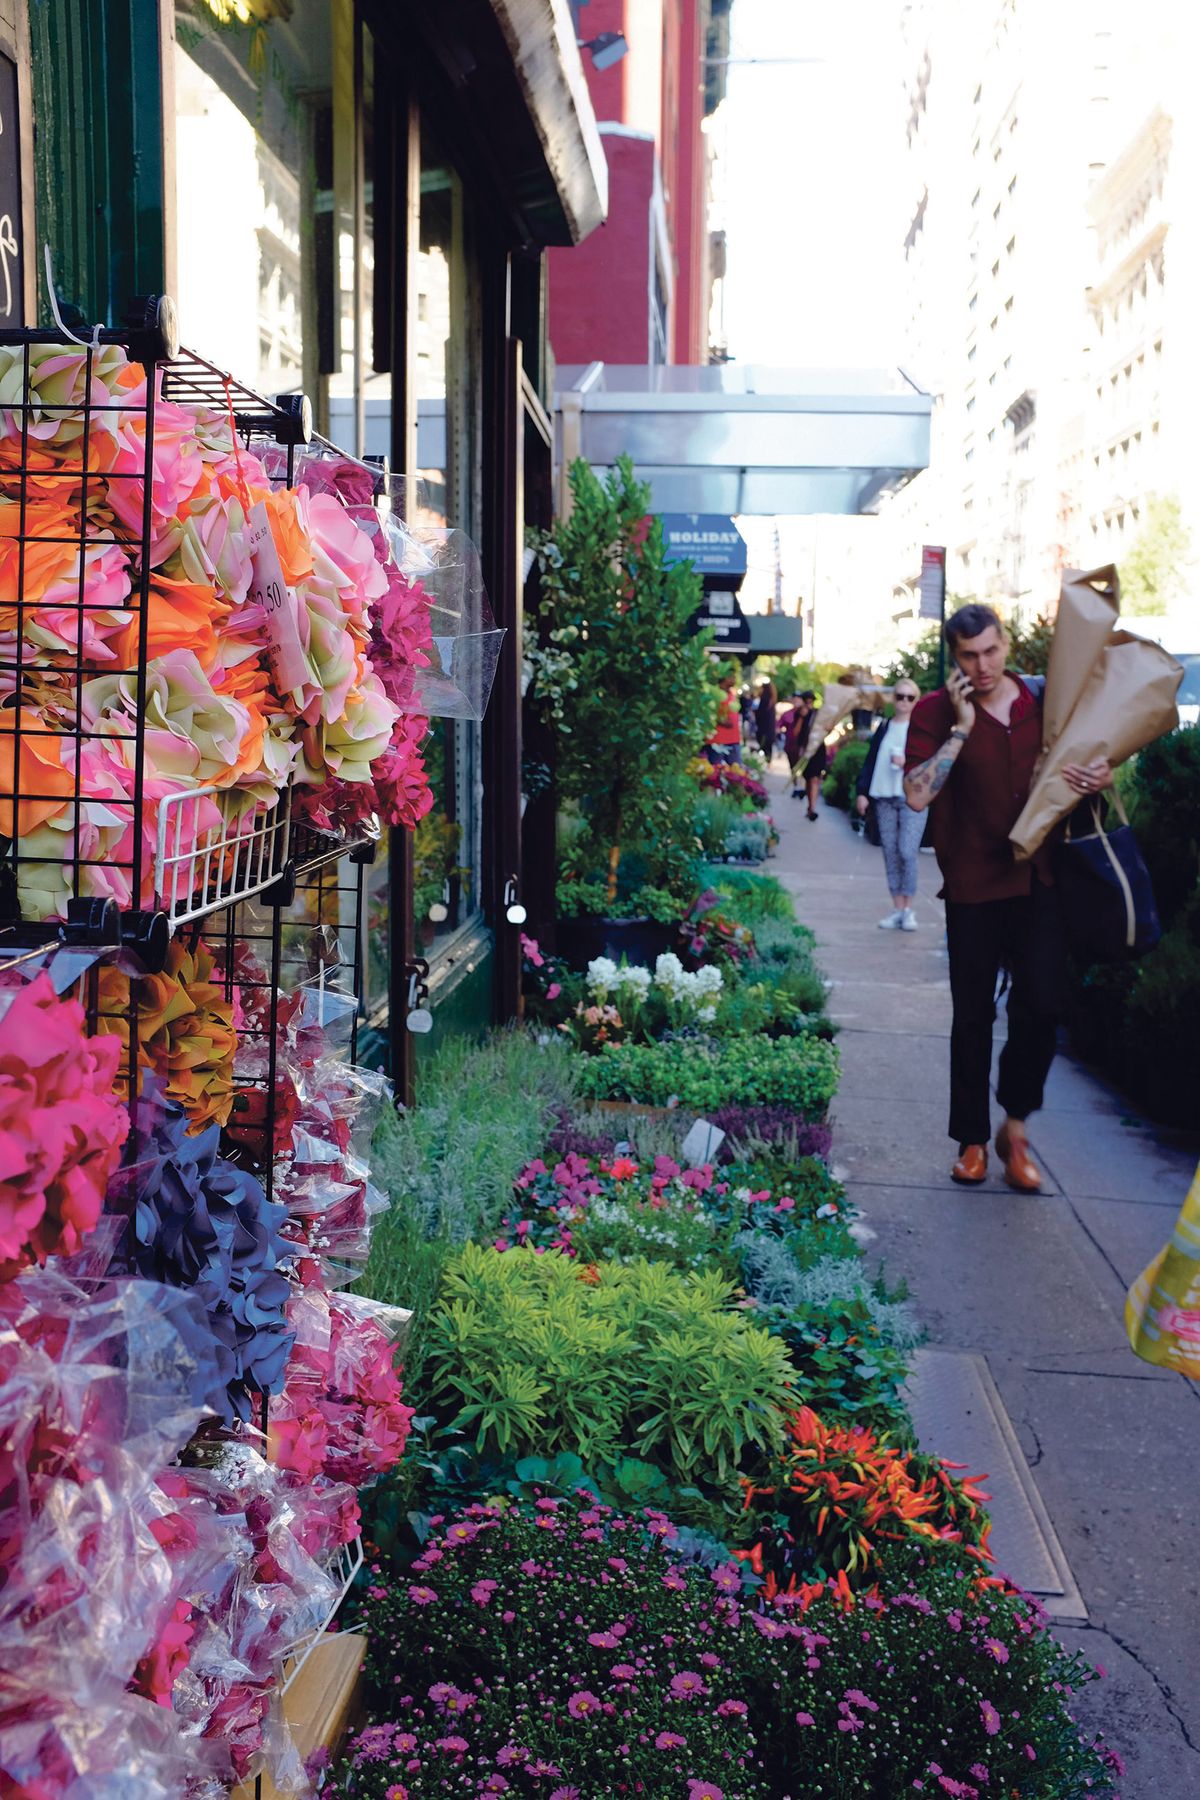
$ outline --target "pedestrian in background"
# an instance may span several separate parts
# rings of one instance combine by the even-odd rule
[[[878,922],[881,929],[913,932],[919,927],[912,904],[916,894],[918,874],[917,859],[925,824],[924,814],[910,808],[903,789],[909,722],[920,694],[914,683],[904,677],[893,690],[895,716],[882,722],[875,731],[857,783],[857,811],[863,816],[873,808],[884,858],[886,879],[894,910]]]
[[[768,680],[760,686],[756,716],[756,737],[760,749],[769,764],[773,755],[777,726],[776,710],[777,706],[776,690],[772,681]]]
[[[1029,862],[1017,863],[1008,835],[1024,807],[1041,750],[1043,683],[1006,668],[1007,639],[996,612],[974,602],[957,610],[944,627],[952,668],[945,686],[922,699],[914,709],[907,737],[905,791],[909,804],[920,813],[932,807],[934,844],[943,878],[952,1007],[949,1135],[959,1144],[951,1178],[960,1183],[980,1183],[986,1176],[993,1029],[998,979],[1006,971],[1008,1033],[999,1061],[997,1097],[1006,1119],[994,1142],[1010,1186],[1021,1191],[1040,1192],[1044,1179],[1029,1150],[1025,1121],[1041,1106],[1063,1004],[1067,952],[1063,918],[1046,843]],[[1068,784],[1082,799],[1111,786],[1113,772],[1105,759],[1062,769]]]
[[[711,760],[723,763],[741,762],[741,729],[739,700],[735,691],[737,678],[732,671],[720,677],[717,726],[708,748]]]
[[[814,746],[810,740],[816,713],[816,695],[811,689],[793,696],[794,704],[785,724],[785,747],[793,779],[792,799],[807,798],[808,806],[807,817],[811,823],[818,818],[816,804],[822,780],[828,768],[828,752],[823,740]]]

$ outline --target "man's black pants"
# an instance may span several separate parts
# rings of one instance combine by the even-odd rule
[[[950,1137],[960,1144],[987,1144],[990,1134],[990,1072],[996,992],[1000,969],[1008,971],[1008,1037],[1000,1058],[997,1097],[1002,1110],[1015,1119],[1024,1119],[1041,1106],[1045,1081],[1054,1056],[1065,985],[1066,946],[1058,891],[1033,878],[1030,896],[974,903],[945,903],[952,1000]]]

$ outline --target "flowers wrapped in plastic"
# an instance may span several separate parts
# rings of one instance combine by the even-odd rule
[[[27,984],[0,988],[0,1281],[31,1261],[41,1262],[52,1253],[73,1254],[100,1218],[105,1191],[128,1131],[128,1115],[114,1091],[121,1051],[118,1041],[86,1037],[84,1009],[74,1000],[59,998],[44,972]]]
[[[211,1339],[196,1297],[137,1280],[115,1282],[54,1267],[26,1271],[0,1290],[0,1790],[33,1795],[81,1793],[159,1800],[188,1793],[189,1782],[221,1767],[221,1756],[184,1740],[180,1722],[146,1695],[137,1671],[154,1658],[181,1599],[180,1584],[155,1529],[160,1497],[154,1477],[181,1449],[205,1415],[205,1396],[215,1377]],[[177,1637],[167,1660],[184,1649]]]
[[[286,1317],[289,1283],[283,1267],[293,1252],[281,1233],[286,1214],[282,1206],[267,1201],[255,1177],[217,1155],[220,1132],[215,1124],[190,1137],[183,1108],[165,1100],[149,1081],[139,1106],[135,1164],[123,1174],[119,1191],[134,1200],[133,1217],[120,1253],[132,1271],[194,1292],[203,1305],[214,1343],[217,1377],[208,1402],[226,1422],[249,1416],[251,1392],[269,1392],[280,1386],[292,1339]]]
[[[407,1324],[407,1314],[353,1294],[329,1294],[319,1284],[313,1264],[308,1266],[309,1282],[296,1291],[289,1307],[289,1322],[296,1336],[283,1390],[270,1401],[270,1450],[273,1461],[307,1479],[320,1473],[360,1486],[397,1464],[403,1453],[414,1411],[403,1404],[401,1379],[394,1365],[395,1334]]]

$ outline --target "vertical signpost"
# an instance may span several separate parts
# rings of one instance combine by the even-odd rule
[[[922,550],[922,562],[919,589],[920,594],[919,617],[939,621],[938,665],[938,684],[943,685],[945,678],[945,639],[944,635],[946,586],[945,579],[945,547],[925,545]]]

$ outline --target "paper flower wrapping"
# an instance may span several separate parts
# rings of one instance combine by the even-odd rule
[[[84,1011],[77,1002],[58,998],[48,977],[42,973],[25,986],[0,990],[0,1281],[10,1278],[20,1267],[55,1253],[70,1254],[78,1250],[99,1219],[106,1187],[128,1132],[128,1115],[114,1091],[121,1051],[119,1042],[86,1037]]]
[[[179,938],[172,940],[162,972],[137,979],[131,992],[136,1009],[139,1064],[158,1075],[166,1099],[181,1106],[187,1116],[187,1131],[193,1135],[212,1123],[226,1124],[235,1102],[234,1062],[238,1039],[233,1024],[234,1003],[213,980],[214,960],[206,945],[200,942],[190,951]],[[128,976],[108,967],[100,975],[99,1031],[115,1034],[127,1047],[131,993]]]
[[[280,1386],[292,1339],[286,1316],[289,1284],[282,1266],[293,1252],[280,1233],[286,1216],[283,1207],[267,1202],[258,1181],[217,1155],[220,1132],[215,1123],[189,1138],[184,1110],[155,1094],[152,1085],[140,1103],[139,1138],[127,1185],[136,1197],[134,1217],[121,1254],[136,1273],[195,1292],[203,1305],[214,1340],[219,1379],[208,1399],[226,1423],[249,1416],[251,1391],[268,1392]]]

